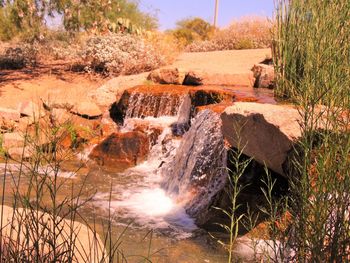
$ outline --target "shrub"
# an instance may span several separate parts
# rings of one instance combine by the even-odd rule
[[[261,48],[265,48],[269,47],[272,39],[270,31],[271,27],[270,23],[265,19],[256,17],[256,18],[245,19],[233,22],[228,28],[217,31],[214,35],[210,40],[202,41],[196,41],[186,47],[186,52],[201,52],[214,51],[227,50],[244,49]]]
[[[196,41],[205,41],[209,39],[210,39],[214,32],[214,27],[212,26],[206,21],[202,19],[197,17],[198,18],[190,18],[182,20],[178,22],[177,23],[177,27],[175,30],[168,32],[171,33],[177,40],[177,42],[182,44],[182,46],[186,46]]]
[[[37,62],[37,56],[38,50],[36,46],[26,44],[22,46],[24,47],[10,47],[5,49],[4,54],[0,55],[0,69],[21,69],[28,66],[35,66]]]
[[[164,64],[166,59],[151,45],[146,43],[144,40],[137,36],[124,34],[114,34],[112,35],[91,37],[87,42],[82,55],[86,68],[97,72],[101,72],[105,74],[134,74],[152,70]]]

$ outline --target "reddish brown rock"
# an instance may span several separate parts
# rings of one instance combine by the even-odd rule
[[[149,140],[146,134],[138,131],[132,131],[134,132],[120,133],[114,133],[112,134],[93,149],[89,156],[90,158],[94,160],[99,164],[103,166],[107,166],[117,168],[124,168],[131,167],[144,160],[149,152],[150,144]]]

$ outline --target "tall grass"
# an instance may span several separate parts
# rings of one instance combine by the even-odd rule
[[[6,159],[5,170],[2,174],[0,191],[1,195],[0,214],[0,262],[100,262],[128,262],[127,257],[121,248],[122,240],[127,228],[121,233],[116,233],[113,221],[113,214],[110,209],[108,215],[99,223],[99,218],[94,214],[92,221],[88,221],[82,212],[84,206],[89,205],[97,189],[87,186],[87,177],[78,180],[74,178],[80,168],[70,173],[70,176],[60,177],[65,162],[71,160],[76,153],[64,146],[64,141],[70,134],[66,123],[57,125],[47,124],[40,125],[38,121],[33,127],[27,128],[23,135],[25,140],[21,157],[16,159]],[[150,257],[139,257],[141,261],[151,262]],[[28,160],[27,152],[31,155]]]
[[[285,262],[348,262],[350,258],[350,171],[350,110],[350,1],[344,1],[292,0],[276,0],[276,21],[274,31],[274,37],[273,56],[275,64],[277,80],[276,94],[295,103],[298,107],[301,118],[300,127],[302,131],[302,137],[296,144],[286,167],[286,171],[290,181],[290,194],[287,208],[291,216],[289,225],[280,232],[279,238],[283,247],[278,255],[283,256]],[[277,257],[273,260],[278,261]]]
[[[276,14],[273,32],[274,38],[273,53],[276,71],[277,83],[276,94],[281,97],[290,99],[299,104],[304,103],[312,104],[323,103],[330,105],[339,97],[349,96],[350,72],[350,1],[320,1],[314,0],[306,1],[298,0],[294,1],[286,0],[276,0],[275,3]]]

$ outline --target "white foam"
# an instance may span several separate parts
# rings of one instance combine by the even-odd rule
[[[124,124],[121,130],[119,131],[124,132],[128,132],[132,131],[138,126],[146,126],[150,128],[159,128],[164,129],[168,127],[172,124],[176,122],[178,118],[177,116],[162,116],[157,118],[148,116],[149,117],[141,118],[127,118],[124,120]]]
[[[133,219],[136,226],[146,227],[161,230],[171,230],[172,235],[179,239],[187,238],[192,235],[192,231],[196,229],[196,226],[193,219],[188,216],[185,211],[184,208],[174,202],[174,200],[167,196],[164,190],[158,187],[159,188],[148,188],[130,189],[126,191],[123,191],[122,196],[118,198],[119,200],[109,202],[106,194],[98,194],[94,197],[98,200],[96,203],[99,207],[107,209],[110,207],[113,212],[119,217]],[[105,201],[100,200],[102,197]]]

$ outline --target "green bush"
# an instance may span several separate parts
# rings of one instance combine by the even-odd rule
[[[177,27],[175,30],[168,32],[171,34],[176,38],[178,42],[182,44],[183,46],[187,46],[195,41],[204,41],[210,39],[213,34],[215,30],[213,26],[212,27],[209,23],[202,19],[197,17],[198,18],[190,18],[182,20],[178,22],[177,23]]]

